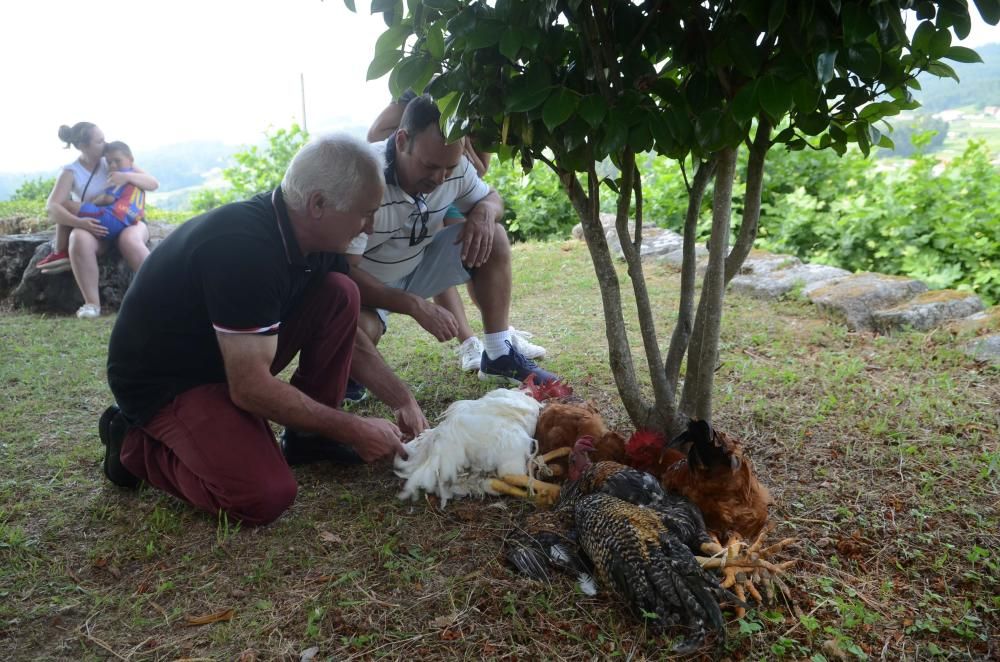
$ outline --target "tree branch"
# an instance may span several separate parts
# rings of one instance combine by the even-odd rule
[[[702,161],[695,173],[693,181],[689,189],[687,210],[685,218],[680,296],[677,321],[671,339],[663,371],[669,388],[664,401],[669,403],[672,408],[676,398],[676,392],[682,360],[689,344],[693,324],[696,269],[695,240],[702,202],[709,183],[714,173],[716,161]]]
[[[654,318],[646,284],[641,259],[641,244],[642,238],[641,219],[642,189],[640,176],[635,163],[635,152],[627,148],[622,158],[622,176],[616,216],[616,229],[626,262],[635,297],[635,303],[656,405],[655,410],[659,411],[661,402],[667,393],[667,386],[664,374],[661,369],[661,354],[656,334]],[[636,193],[636,220],[634,241],[629,235],[628,222],[633,191]]]
[[[718,153],[718,161],[713,198],[713,217],[708,268],[706,272],[688,355],[688,366],[682,398],[682,409],[691,416],[706,421],[712,420],[712,393],[715,369],[718,358],[718,346],[725,289],[725,259],[728,252],[729,235],[731,220],[733,182],[735,173],[736,148],[725,148]]]
[[[581,221],[588,248],[590,252],[602,297],[609,352],[610,365],[623,404],[631,419],[640,425],[649,420],[653,412],[653,406],[643,401],[637,380],[624,320],[619,281],[599,216],[600,200],[600,182],[592,161],[588,169],[587,194],[583,189],[575,172],[557,168],[556,172],[564,186]],[[552,167],[552,162],[545,160],[546,164]]]
[[[758,120],[757,132],[749,152],[745,187],[744,204],[740,230],[736,243],[726,260],[725,277],[725,284],[728,284],[739,271],[753,246],[759,226],[763,178],[766,156],[771,146],[770,138],[771,126],[769,119],[762,113]]]

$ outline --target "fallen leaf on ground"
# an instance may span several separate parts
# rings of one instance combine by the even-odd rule
[[[195,617],[187,617],[187,624],[191,626],[196,626],[209,624],[222,621],[228,621],[232,619],[235,613],[234,609],[230,608],[223,611],[218,612]]]
[[[343,544],[343,539],[337,535],[333,533],[327,531],[323,531],[319,533],[319,538],[324,542],[336,544]]]
[[[441,628],[446,628],[451,625],[457,620],[458,615],[456,612],[451,614],[437,617],[430,622],[430,627]]]

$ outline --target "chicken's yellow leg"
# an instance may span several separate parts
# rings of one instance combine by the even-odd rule
[[[559,495],[560,491],[560,486],[537,480],[527,475],[503,475],[501,480],[511,486],[523,488],[526,488],[528,494],[535,493],[539,501],[550,504],[555,502]]]

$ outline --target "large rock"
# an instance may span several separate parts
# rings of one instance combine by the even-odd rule
[[[13,306],[30,312],[64,314],[74,313],[82,304],[83,300],[71,270],[56,274],[45,275],[35,267],[36,263],[52,251],[51,243],[47,241],[38,245],[18,285],[12,293]],[[99,292],[103,311],[117,310],[132,279],[132,272],[116,250],[111,250],[98,259],[99,271]]]
[[[748,275],[761,276],[782,269],[787,269],[798,266],[802,264],[800,259],[791,255],[776,254],[755,249],[751,250],[740,269],[739,275]]]
[[[918,295],[912,299],[885,310],[876,311],[871,315],[876,330],[883,332],[904,328],[909,328],[919,331],[926,331],[937,327],[948,321],[967,317],[984,310],[984,305],[979,297],[971,293],[952,290],[935,290]]]
[[[71,271],[48,275],[41,273],[34,265],[52,251],[52,233],[29,235],[12,235],[0,237],[0,297],[9,297],[14,306],[31,312],[65,314],[74,313],[84,301]],[[117,310],[132,279],[132,272],[117,250],[112,249],[99,259],[99,290],[102,307],[105,311]],[[153,223],[149,225],[151,250],[176,226]]]
[[[25,271],[39,246],[50,241],[52,233],[40,233],[38,234],[17,234],[0,236],[0,300],[6,299],[20,282]]]
[[[788,294],[797,288],[801,288],[804,293],[815,287],[830,284],[850,276],[850,272],[836,267],[818,264],[795,264],[782,268],[767,269],[776,265],[774,259],[761,262],[762,273],[753,272],[749,274],[735,276],[729,284],[733,291],[759,299],[778,299]],[[794,257],[788,256],[790,260],[797,261]]]
[[[922,282],[911,278],[873,273],[860,273],[835,282],[812,289],[806,295],[820,309],[836,318],[842,319],[851,330],[875,330],[873,312],[890,308],[927,290],[927,286]]]
[[[976,339],[970,342],[965,345],[965,352],[970,356],[979,361],[986,362],[1000,366],[1000,334],[990,334]]]

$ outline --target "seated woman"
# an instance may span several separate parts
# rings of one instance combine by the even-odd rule
[[[67,202],[91,203],[109,187],[118,188],[129,184],[143,191],[155,191],[159,184],[155,178],[136,167],[127,172],[110,172],[104,156],[105,146],[104,133],[95,125],[88,122],[80,122],[71,127],[64,125],[59,128],[59,136],[67,148],[71,145],[80,151],[80,156],[64,168],[48,198],[47,209],[50,219],[57,224],[54,251],[36,265],[43,273],[52,274],[71,268],[85,303],[76,313],[79,318],[97,318],[100,314],[98,255],[104,253],[113,242],[132,270],[136,271],[149,252],[146,246],[148,230],[144,222],[139,222],[124,228],[114,241],[102,242],[101,238],[107,236],[109,230],[98,219],[78,216],[66,207]]]

